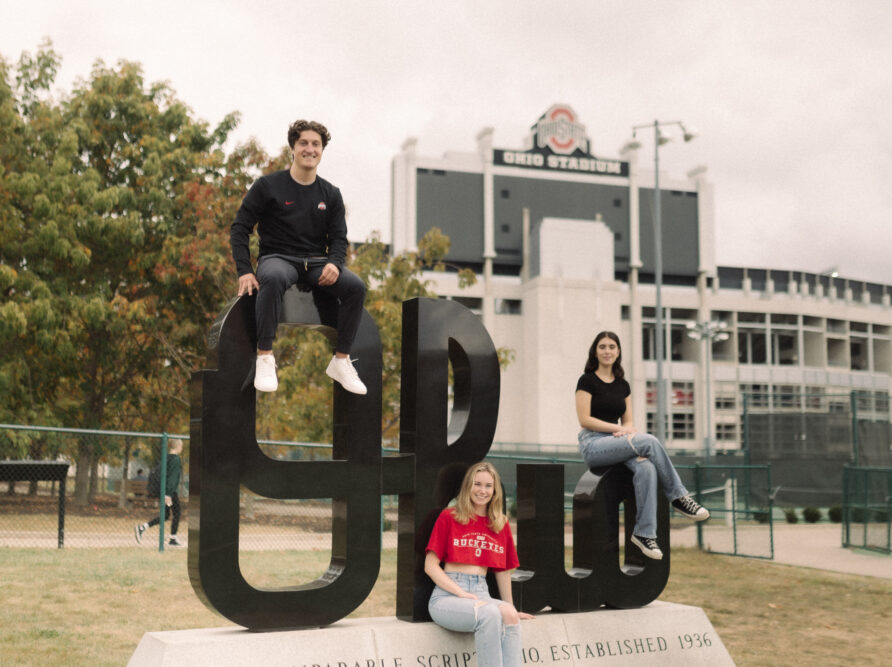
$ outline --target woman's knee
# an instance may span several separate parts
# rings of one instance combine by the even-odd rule
[[[513,605],[507,604],[502,604],[500,607],[502,621],[504,625],[517,625],[520,621],[517,611]]]
[[[475,613],[478,624],[484,626],[501,624],[502,620],[502,614],[499,608],[494,604],[483,601],[478,601],[475,605]]]
[[[646,458],[651,452],[657,448],[661,448],[662,446],[659,440],[654,436],[648,433],[635,434],[632,443],[638,452],[639,450],[640,455]]]
[[[644,458],[636,458],[630,467],[636,479],[640,479],[649,480],[657,478],[657,472],[656,467],[651,460]]]

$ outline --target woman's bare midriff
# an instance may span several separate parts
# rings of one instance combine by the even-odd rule
[[[444,564],[444,570],[447,572],[454,572],[471,575],[485,576],[487,574],[488,568],[482,566],[462,563],[450,562]]]

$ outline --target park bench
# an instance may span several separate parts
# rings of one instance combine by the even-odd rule
[[[157,505],[158,499],[149,497],[147,490],[147,480],[141,480],[131,479],[126,481],[126,497],[134,506],[138,506],[148,507]]]

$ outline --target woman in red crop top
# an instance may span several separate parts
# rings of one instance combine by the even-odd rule
[[[497,470],[488,462],[480,462],[471,466],[465,475],[455,506],[443,510],[437,520],[426,549],[425,572],[436,585],[428,606],[432,618],[439,625],[453,631],[474,632],[478,665],[482,667],[519,667],[521,663],[520,620],[534,618],[529,614],[517,611],[512,604],[511,571],[519,564],[510,526],[502,508],[502,489]],[[490,597],[485,575],[490,568],[494,571],[501,600]]]

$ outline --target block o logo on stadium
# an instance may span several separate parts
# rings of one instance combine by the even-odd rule
[[[534,136],[534,145],[538,148],[548,148],[556,154],[565,155],[570,155],[578,150],[585,154],[589,154],[589,141],[585,132],[585,126],[577,121],[577,114],[567,105],[556,104],[549,108],[531,129]]]

